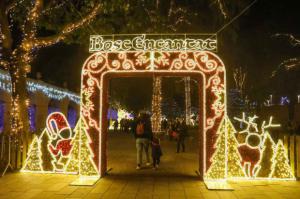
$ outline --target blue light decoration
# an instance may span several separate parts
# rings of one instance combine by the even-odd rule
[[[49,115],[54,112],[60,112],[60,108],[55,106],[48,106],[48,115]]]
[[[5,103],[2,101],[0,101],[0,135],[4,130],[4,121],[5,107]]]
[[[107,119],[117,120],[118,118],[118,111],[114,109],[110,108],[109,107],[107,114]]]
[[[67,119],[68,121],[70,126],[72,129],[75,128],[77,120],[77,114],[76,110],[72,107],[70,107],[68,108]]]
[[[27,83],[27,90],[30,92],[41,92],[47,96],[52,99],[59,100],[63,100],[61,99],[67,98],[71,101],[77,103],[75,104],[80,104],[80,97],[76,94],[64,89],[51,85],[48,84],[41,81],[33,80],[28,78]],[[0,90],[11,93],[11,78],[9,74],[6,71],[0,70]]]
[[[28,109],[29,120],[30,130],[32,132],[36,132],[36,105],[33,105],[33,104],[29,106]]]
[[[287,96],[283,96],[285,97],[281,97],[280,101],[280,105],[287,105],[291,102],[290,101]]]

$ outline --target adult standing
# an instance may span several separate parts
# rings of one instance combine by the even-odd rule
[[[182,152],[185,152],[185,138],[187,135],[187,126],[185,121],[184,119],[178,124],[177,129],[178,129],[177,132],[178,133],[177,140],[177,153],[181,152],[180,151],[180,145],[182,149]]]
[[[137,165],[136,169],[138,170],[141,169],[142,163],[142,154],[144,150],[146,157],[146,165],[148,166],[152,165],[150,163],[149,149],[149,145],[152,137],[152,130],[150,116],[147,114],[142,114],[144,115],[140,115],[137,120],[136,125],[134,125],[136,142],[137,156]]]

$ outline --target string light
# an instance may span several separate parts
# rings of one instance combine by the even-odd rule
[[[217,133],[218,137],[214,146],[214,147],[216,150],[214,154],[210,160],[212,163],[207,172],[205,175],[205,179],[210,180],[215,180],[226,179],[226,166],[227,162],[226,158],[226,125],[225,120],[224,118]]]
[[[181,49],[181,51],[154,51],[118,52],[99,52],[95,53],[88,58],[84,64],[82,72],[81,103],[81,114],[88,125],[88,133],[93,135],[92,146],[100,146],[92,148],[100,171],[100,176],[104,175],[106,164],[103,149],[103,143],[106,143],[101,138],[103,115],[102,110],[103,104],[103,87],[104,77],[108,74],[126,74],[135,73],[144,74],[148,73],[153,74],[153,73],[184,74],[188,73],[197,74],[203,77],[203,82],[199,83],[203,90],[205,97],[201,106],[204,108],[203,125],[204,123],[203,144],[203,173],[206,173],[207,161],[206,156],[211,157],[212,143],[208,142],[213,139],[221,121],[225,114],[226,107],[225,76],[225,70],[223,62],[212,52],[204,51],[199,51],[191,52]]]
[[[287,152],[286,152],[282,142],[283,141],[279,140],[276,146],[276,151],[274,156],[272,159],[273,164],[272,165],[272,171],[269,177],[271,178],[280,179],[295,179],[290,166],[288,162]]]
[[[152,131],[157,133],[160,132],[161,132],[161,117],[162,119],[161,111],[161,107],[162,95],[161,91],[162,83],[162,78],[160,77],[154,77],[153,80],[153,86],[152,105],[152,115],[151,119],[152,123]]]
[[[271,137],[269,133],[265,133],[264,138],[262,145],[262,156],[261,158],[257,164],[258,165],[257,168],[258,168],[255,174],[255,177],[260,178],[268,178],[270,175],[272,171],[272,165],[273,161],[272,157],[274,157],[276,146],[276,145]]]
[[[21,170],[21,171],[26,172],[28,171],[37,172],[43,171],[42,162],[42,160],[41,155],[42,157],[41,149],[41,143],[37,136],[34,136],[33,140],[30,146],[24,166]]]
[[[219,135],[215,145],[216,150],[211,159],[212,163],[205,176],[205,180],[222,180],[229,179],[233,180],[254,179],[279,180],[295,180],[288,162],[287,154],[284,148],[281,140],[279,140],[275,148],[275,143],[269,134],[265,129],[273,127],[278,127],[278,125],[272,124],[272,116],[270,119],[268,124],[264,121],[261,127],[264,139],[262,143],[260,143],[258,149],[262,155],[260,155],[258,163],[253,166],[248,162],[244,163],[244,167],[242,167],[241,163],[244,157],[240,153],[238,149],[241,146],[237,140],[235,135],[237,132],[227,116],[226,119],[223,120],[217,134]],[[248,117],[249,121],[246,122],[257,125],[252,118],[257,118],[257,116],[253,117]],[[239,119],[241,120],[245,120],[245,116]],[[252,172],[250,166],[254,168]]]
[[[160,37],[166,36],[168,35],[156,35],[146,34],[138,35],[132,34],[133,38],[124,40],[118,39],[114,36],[102,35],[90,35],[90,43],[89,52],[97,52],[101,51],[106,52],[113,51],[111,52],[124,51],[175,51],[179,50],[194,51],[206,50],[211,51],[217,51],[217,42],[216,35],[196,35],[199,37],[204,37],[202,38],[191,38],[186,35],[175,35],[179,38],[175,39],[171,39],[167,38],[165,39],[156,37]],[[195,35],[192,36],[195,37]]]
[[[46,123],[47,127],[39,137],[35,136],[31,144],[25,164],[21,171],[23,172],[42,173],[53,173],[74,174],[78,174],[81,176],[98,176],[98,170],[95,164],[93,159],[94,155],[89,145],[91,140],[86,130],[87,126],[82,118],[80,118],[74,130],[75,134],[73,137],[71,132],[68,138],[64,138],[60,137],[60,133],[66,130],[70,129],[65,117],[62,113],[56,112],[49,115]],[[52,146],[53,141],[58,139],[59,140],[56,145],[57,148],[60,143],[72,138],[71,144],[72,148],[70,150],[67,146],[68,151],[64,151],[64,149],[59,149],[58,153],[54,153],[51,146]],[[47,152],[51,154],[51,158],[52,170],[47,169],[43,167],[43,159],[48,157],[44,157],[41,149],[41,145],[47,145]],[[48,143],[43,143],[44,139],[43,138],[45,135],[49,138],[44,140]]]
[[[75,104],[80,104],[80,97],[74,93],[65,90],[55,86],[44,83],[40,81],[36,81],[28,78],[27,83],[27,90],[31,92],[41,92],[51,99],[61,100],[65,98],[69,99],[71,101],[77,103]],[[1,70],[0,71],[0,89],[6,92],[12,93],[11,92],[11,79],[8,73]]]

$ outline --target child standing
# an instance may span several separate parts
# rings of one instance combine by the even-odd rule
[[[160,144],[160,141],[157,135],[155,135],[152,137],[152,141],[151,143],[152,147],[152,151],[153,167],[155,169],[157,169],[159,165],[160,161],[160,157],[162,156],[162,152]]]

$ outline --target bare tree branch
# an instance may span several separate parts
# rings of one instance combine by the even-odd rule
[[[101,7],[100,3],[93,8],[93,10],[84,17],[76,22],[67,24],[62,28],[61,32],[55,35],[47,37],[43,37],[37,38],[35,43],[35,47],[48,46],[58,42],[64,39],[71,33],[83,26],[87,24],[95,18]]]
[[[10,51],[12,47],[12,38],[11,31],[9,27],[9,22],[7,16],[5,12],[5,3],[6,2],[2,1],[0,3],[0,27],[1,31],[0,34],[2,41],[2,46],[4,50],[8,50]]]
[[[295,38],[292,34],[282,34],[278,33],[272,36],[273,37],[287,39],[290,44],[295,47],[296,47],[300,46],[300,40]]]
[[[38,19],[40,16],[41,12],[43,8],[44,1],[42,0],[36,0],[31,10],[30,10],[24,25],[24,29],[23,34],[24,32],[24,37],[23,42],[29,42],[27,41],[35,38],[36,31],[36,23]],[[29,45],[28,43],[27,45]]]
[[[225,6],[223,0],[217,0],[218,5],[219,9],[220,10],[222,15],[223,15],[223,16],[225,20],[228,16],[226,10],[225,11]]]
[[[47,7],[48,8],[45,8],[42,12],[43,15],[48,15],[46,14],[52,13],[50,12],[56,9],[60,8],[66,4],[67,3],[65,2],[69,0],[65,0],[65,1],[63,1],[59,3],[58,3],[54,1],[50,1],[55,3],[49,3]]]
[[[20,0],[19,2],[15,0],[13,0],[5,6],[5,14],[6,14],[11,10],[16,7],[16,6],[24,1],[25,0]]]

